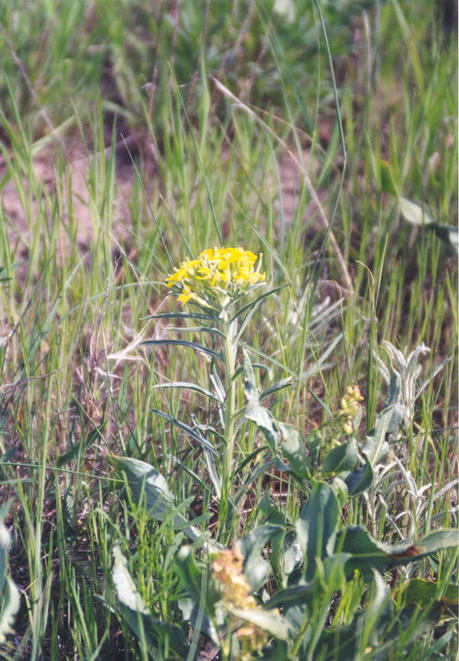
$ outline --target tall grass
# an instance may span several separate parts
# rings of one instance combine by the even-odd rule
[[[265,399],[274,417],[330,444],[345,387],[358,383],[366,400],[358,438],[371,430],[388,394],[375,357],[386,339],[406,354],[423,342],[432,350],[423,362],[422,378],[428,379],[442,361],[447,361],[415,401],[413,422],[403,428],[390,460],[400,462],[387,481],[342,508],[342,525],[365,525],[381,543],[415,542],[433,529],[456,526],[457,346],[456,263],[449,247],[425,228],[414,228],[401,218],[396,199],[384,193],[380,161],[387,160],[404,198],[428,205],[437,222],[452,225],[457,204],[456,55],[454,35],[446,36],[430,2],[284,3],[296,12],[295,21],[280,12],[283,3],[195,2],[182,3],[45,1],[35,4],[9,0],[1,8],[0,219],[1,499],[9,505],[5,522],[12,535],[8,569],[21,594],[21,607],[1,648],[5,658],[176,658],[177,624],[189,642],[188,658],[196,658],[211,640],[186,625],[176,561],[187,540],[171,514],[158,523],[133,496],[122,472],[113,471],[109,454],[145,460],[165,477],[178,512],[215,536],[219,523],[203,451],[154,411],[188,422],[217,423],[215,411],[196,393],[153,387],[168,381],[209,382],[208,363],[186,347],[141,345],[145,339],[190,338],[181,324],[152,316],[179,309],[163,287],[165,278],[179,262],[221,242],[261,253],[268,280],[280,289],[265,301],[243,334],[253,362],[267,365],[256,373],[261,390],[286,377],[292,384]],[[253,475],[233,530],[233,542],[279,511],[295,521],[308,494],[269,463],[258,475],[260,434],[247,422],[237,439],[235,492]],[[357,575],[340,593],[328,586],[309,614],[316,634],[339,623],[347,626],[362,609],[360,658],[377,658],[371,642],[377,599]],[[447,610],[442,624],[427,628],[431,610],[414,609],[408,621],[395,609],[391,628],[401,636],[391,658],[443,658],[454,653],[454,620]],[[115,546],[125,556],[143,602],[156,619],[155,634],[118,610],[113,572]],[[414,575],[437,582],[436,603],[457,578],[452,550],[389,574],[392,589]],[[336,101],[317,6],[322,10],[336,74]],[[342,183],[343,154],[337,118],[339,107],[348,163]],[[374,610],[359,607],[368,597]]]

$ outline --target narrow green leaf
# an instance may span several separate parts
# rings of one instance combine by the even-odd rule
[[[181,312],[168,312],[166,313],[160,313],[152,315],[148,315],[142,318],[143,320],[156,319],[166,319],[170,318],[173,319],[177,318],[182,319],[196,319],[214,321],[215,317],[201,313]]]
[[[170,415],[156,409],[151,409],[152,412],[161,417],[167,420],[172,424],[173,424],[199,443],[201,446],[216,456],[220,456],[218,452],[210,442],[193,428],[185,423]]]
[[[114,545],[113,550],[114,561],[112,576],[115,592],[120,604],[119,611],[123,619],[140,641],[145,639],[152,653],[156,650],[162,639],[167,636],[170,647],[183,659],[187,650],[185,635],[180,628],[175,625],[162,622],[151,615],[136,587],[127,566],[127,561],[118,545]]]
[[[172,388],[187,389],[196,392],[205,396],[221,404],[223,403],[221,399],[209,391],[196,384],[189,382],[171,382],[167,383],[154,384],[153,389],[163,389]]]
[[[206,347],[190,341],[182,340],[165,339],[157,340],[149,339],[151,340],[145,340],[140,344],[145,345],[164,345],[181,346],[191,348],[199,352],[210,356],[215,359],[222,361],[223,360],[221,355],[213,350]]]

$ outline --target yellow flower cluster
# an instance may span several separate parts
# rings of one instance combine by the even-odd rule
[[[229,299],[236,298],[252,286],[265,280],[265,275],[254,268],[258,257],[252,252],[240,248],[212,248],[204,250],[197,259],[185,261],[166,280],[167,287],[176,288],[180,293],[178,299],[183,305],[191,300],[205,307],[222,306]]]
[[[340,402],[339,414],[342,430],[346,435],[350,435],[354,430],[354,423],[360,411],[360,405],[363,399],[358,386],[347,386],[345,393]]]
[[[250,586],[243,572],[243,558],[238,548],[221,550],[216,556],[212,565],[212,570],[220,588],[224,603],[229,607],[246,610],[251,610],[257,608],[256,601],[252,595]],[[252,652],[261,648],[267,643],[269,637],[267,633],[252,623],[247,621],[243,626],[239,626],[236,632],[241,648],[240,660],[252,659]]]
[[[245,609],[256,608],[256,602],[254,597],[250,595],[251,590],[248,582],[243,572],[243,558],[238,548],[235,547],[230,549],[225,549],[218,552],[212,564],[212,568],[214,575],[218,582],[223,599],[236,608]]]

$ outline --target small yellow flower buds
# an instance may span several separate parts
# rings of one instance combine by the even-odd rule
[[[342,432],[346,435],[352,434],[354,430],[354,423],[360,412],[360,405],[363,399],[358,386],[347,386],[345,393],[340,402],[339,413],[338,413],[340,420]]]

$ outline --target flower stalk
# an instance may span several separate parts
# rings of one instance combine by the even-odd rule
[[[221,456],[221,491],[219,505],[219,519],[218,530],[220,538],[231,535],[232,522],[234,515],[232,503],[232,472],[236,441],[236,385],[235,376],[237,368],[238,333],[237,306],[243,297],[265,281],[265,274],[260,271],[261,261],[255,254],[242,248],[221,248],[217,247],[203,250],[197,258],[185,261],[167,278],[166,285],[178,296],[178,300],[183,306],[192,305],[200,307],[213,322],[219,325],[222,332],[225,394],[222,404],[223,412],[222,416],[224,444]]]
[[[231,488],[231,479],[233,458],[235,442],[235,416],[236,394],[236,384],[234,379],[236,367],[237,343],[237,320],[229,321],[224,320],[224,353],[226,396],[224,404],[224,432],[225,444],[223,452],[222,471],[222,489],[219,510],[219,527],[222,532],[228,530],[230,526],[231,514],[230,510]]]

